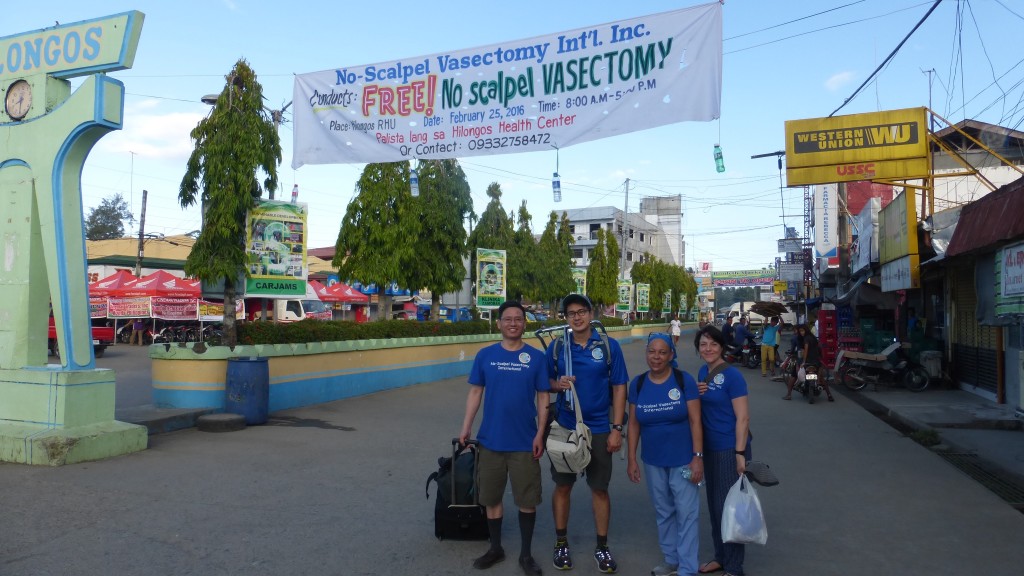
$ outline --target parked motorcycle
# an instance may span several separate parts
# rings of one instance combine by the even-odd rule
[[[930,379],[930,374],[924,367],[912,361],[899,342],[895,342],[878,354],[871,354],[843,351],[840,358],[839,378],[850,390],[860,390],[870,383],[877,389],[880,383],[890,386],[902,385],[910,391],[919,392],[927,389]]]

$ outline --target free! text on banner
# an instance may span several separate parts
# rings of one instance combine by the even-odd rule
[[[294,136],[293,169],[308,164],[363,163],[478,156],[563,148],[571,145],[683,121],[709,121],[720,117],[722,72],[722,4],[713,3],[549,35],[466,50],[296,75],[293,91]]]

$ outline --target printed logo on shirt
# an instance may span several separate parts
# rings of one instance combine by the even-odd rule
[[[593,359],[598,360],[602,360],[604,357],[604,352],[601,347],[597,347],[592,350],[592,355]]]
[[[674,401],[678,401],[681,397],[681,391],[676,387],[672,387],[668,394],[670,399]]]
[[[519,355],[519,361],[524,364],[529,364],[531,360],[531,356],[526,352],[521,352]]]
[[[709,383],[709,388],[717,390],[722,388],[725,380],[724,374],[720,373],[716,374],[711,383]]]

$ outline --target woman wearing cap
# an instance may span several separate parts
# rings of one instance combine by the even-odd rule
[[[703,434],[701,424],[701,409],[697,385],[692,377],[676,368],[676,352],[672,337],[663,333],[651,333],[647,344],[646,357],[649,371],[632,380],[628,392],[629,418],[627,475],[632,482],[639,483],[641,478],[640,466],[637,461],[637,449],[643,437],[643,468],[649,494],[655,510],[659,543],[664,561],[650,572],[654,576],[668,576],[674,574],[693,574],[697,571],[699,500],[699,484],[703,479]]]
[[[713,326],[705,326],[697,332],[694,343],[698,354],[706,364],[698,370],[698,387],[700,394],[705,454],[704,458],[707,496],[714,548],[714,558],[702,564],[697,573],[706,574],[724,571],[724,576],[743,576],[744,545],[722,542],[721,523],[726,496],[732,486],[746,470],[747,461],[751,456],[748,396],[747,384],[739,370],[727,364],[723,357],[726,342],[721,330]]]

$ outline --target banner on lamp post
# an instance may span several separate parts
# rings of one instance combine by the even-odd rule
[[[479,309],[497,309],[506,299],[506,251],[493,249],[477,248],[477,295],[476,304]]]

